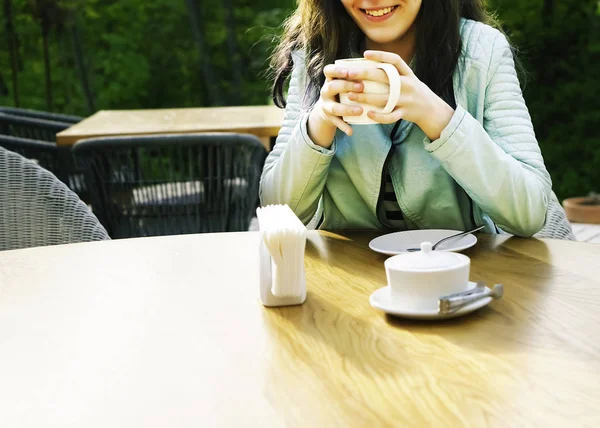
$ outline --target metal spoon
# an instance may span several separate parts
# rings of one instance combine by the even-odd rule
[[[487,297],[492,297],[493,299],[497,299],[503,296],[503,284],[495,284],[492,289],[485,289],[481,292],[463,295],[446,296],[439,299],[438,304],[438,312],[441,314],[450,314],[474,302]]]
[[[486,287],[485,282],[481,281],[477,281],[475,287],[467,290],[455,293],[442,296],[438,299],[443,300],[451,300],[460,297],[464,297],[482,293]]]
[[[438,245],[448,240],[461,237],[478,231],[484,228],[485,226],[483,225],[478,227],[471,230],[452,235],[442,239],[437,242],[432,246],[432,250],[435,250]],[[421,251],[421,249],[419,248],[409,248],[404,251],[408,252],[412,252]]]

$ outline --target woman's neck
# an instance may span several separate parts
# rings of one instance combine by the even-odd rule
[[[390,42],[382,43],[378,43],[366,38],[366,48],[369,50],[376,50],[390,52],[398,54],[407,64],[411,62],[415,53],[416,45],[416,34],[414,24],[401,38]]]

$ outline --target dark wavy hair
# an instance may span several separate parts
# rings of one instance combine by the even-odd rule
[[[347,13],[340,0],[299,0],[298,9],[285,21],[283,36],[271,59],[271,68],[273,75],[272,97],[276,105],[283,109],[286,103],[284,93],[286,83],[292,71],[292,52],[298,50],[305,52],[307,77],[307,95],[312,104],[317,100],[319,91],[324,82],[323,68],[337,59],[352,56],[361,56],[360,48],[365,36]],[[415,52],[416,66],[415,74],[439,96],[453,106],[452,78],[459,59],[462,47],[460,33],[460,19],[465,18],[485,23],[500,28],[496,20],[487,10],[484,0],[423,0],[421,7],[416,19],[416,48]]]

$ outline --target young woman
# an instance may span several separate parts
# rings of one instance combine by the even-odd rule
[[[288,22],[285,35],[274,57],[275,80],[272,94],[277,105],[286,107],[284,123],[263,170],[260,193],[262,204],[288,204],[304,223],[327,229],[393,229],[398,230],[436,228],[465,230],[483,224],[487,233],[506,232],[521,236],[532,236],[544,226],[551,189],[551,179],[545,167],[518,81],[511,48],[504,34],[492,26],[494,22],[486,12],[482,0],[300,0],[298,9]],[[368,59],[393,64],[401,75],[400,99],[391,114],[367,113],[378,124],[368,125],[348,125],[341,117],[362,114],[362,107],[344,105],[339,102],[339,94],[347,93],[351,100],[375,106],[384,106],[389,95],[363,93],[365,80],[388,82],[382,70],[348,70],[333,64],[336,59],[363,56]],[[289,77],[287,104],[284,98],[284,87]]]

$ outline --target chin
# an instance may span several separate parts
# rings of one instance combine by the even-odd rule
[[[385,44],[392,43],[403,38],[407,31],[397,31],[392,32],[388,30],[381,29],[380,31],[375,30],[367,31],[362,30],[366,37],[373,42],[379,44]]]
[[[382,34],[378,32],[373,33],[371,32],[369,33],[365,33],[365,36],[370,40],[375,43],[380,44],[386,44],[391,43],[398,40],[402,38],[403,34],[392,35],[388,34],[390,33]]]

